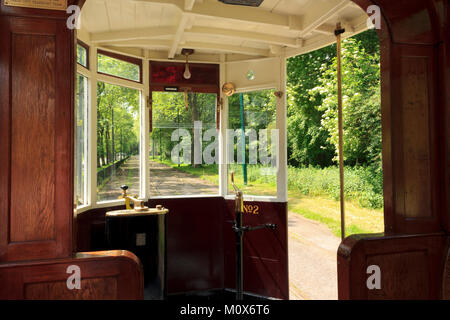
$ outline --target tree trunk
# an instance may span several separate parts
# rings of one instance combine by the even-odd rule
[[[194,126],[196,120],[197,121],[198,121],[200,117],[199,118],[198,102],[197,97],[199,96],[195,93],[189,93],[188,95],[189,107],[192,111],[192,122]],[[195,152],[194,154],[195,149],[194,147],[196,143],[200,143],[201,146],[201,135],[200,137],[196,137],[195,134],[195,128],[193,128],[192,131],[191,155],[191,166],[195,168],[198,164],[195,164]],[[199,139],[200,141],[195,141],[195,138]]]

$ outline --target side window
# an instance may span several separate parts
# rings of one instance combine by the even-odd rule
[[[111,53],[99,50],[98,53],[98,73],[105,74],[116,77],[137,82],[142,82],[142,60],[136,59],[129,57],[120,57]]]
[[[83,44],[84,43],[79,42],[77,45],[77,63],[86,68],[89,69],[89,60],[88,62],[89,57],[88,50],[89,52],[88,46]]]
[[[88,125],[88,79],[80,74],[77,74],[76,88],[74,126],[75,130],[74,135],[74,153],[75,157],[74,162],[74,166],[75,204],[78,206],[87,205],[87,182],[88,184],[87,175],[87,171]]]
[[[140,91],[138,90],[110,84],[102,82],[98,82],[97,87],[97,199],[99,202],[117,200],[120,193],[120,185],[129,185],[129,193],[133,195],[139,195],[140,189],[140,180],[139,175],[140,171],[139,148],[140,127],[139,122]]]
[[[227,160],[229,173],[233,170],[235,177],[235,182],[245,195],[265,196],[277,196],[277,186],[276,182],[277,173],[278,131],[276,128],[276,103],[275,90],[263,90],[238,94],[235,94],[229,98],[229,121],[227,133]],[[227,190],[229,194],[233,194],[233,189],[230,183]]]

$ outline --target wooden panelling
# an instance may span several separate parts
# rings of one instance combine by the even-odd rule
[[[356,235],[346,238],[340,246],[338,252],[338,287],[339,299],[438,299],[441,294],[442,267],[443,263],[442,258],[445,247],[446,239],[444,234],[403,235],[393,236],[385,236],[381,235]],[[372,265],[380,267],[381,289],[368,289],[367,280],[371,274],[367,274],[367,268]]]
[[[107,278],[86,279],[81,281],[80,285],[82,289],[78,290],[69,290],[68,291],[66,281],[37,283],[29,284],[25,285],[25,300],[85,300],[89,299],[104,300],[112,300],[117,299],[117,279],[112,277],[105,277]]]
[[[10,242],[49,240],[55,240],[54,210],[55,192],[55,113],[55,56],[56,52],[54,36],[46,35],[12,34],[11,41],[12,56],[11,73],[12,85],[11,120],[11,182],[10,227]],[[39,86],[34,77],[29,75],[39,75]]]
[[[436,65],[437,53],[436,47],[430,46],[394,45],[393,50],[390,84],[391,96],[391,106],[390,115],[391,119],[392,157],[385,167],[392,167],[392,174],[394,209],[385,211],[386,220],[389,224],[386,229],[390,232],[398,233],[439,232],[440,228],[439,183],[440,179],[439,166],[439,128],[437,90],[438,73]],[[387,179],[386,184],[391,183]]]
[[[446,232],[450,232],[450,42],[447,37],[450,33],[450,1],[440,1],[443,3],[437,6],[440,10],[440,16],[443,22],[442,35],[444,41],[440,45],[439,49],[440,55],[440,62],[443,67],[439,68],[440,74],[440,92],[442,92],[440,99],[440,111],[442,115],[440,118],[441,130],[441,151],[443,159],[441,164],[442,172],[441,187],[442,185],[442,226]]]
[[[2,85],[0,92],[0,160],[2,164],[0,168],[0,247],[0,262],[67,257],[72,254],[73,179],[72,171],[73,153],[72,120],[74,79],[70,76],[74,71],[74,53],[73,32],[66,27],[65,20],[5,16],[3,10],[0,13],[0,37],[1,41],[0,60],[0,81]]]
[[[228,288],[235,289],[235,249],[236,239],[232,228],[234,217],[234,201],[224,199],[220,197],[202,198],[150,199],[148,205],[152,207],[162,205],[169,209],[167,224],[168,293],[173,294],[194,291]],[[245,235],[244,249],[245,259],[245,290],[256,294],[285,299],[289,298],[287,239],[287,204],[272,202],[245,202],[245,205],[258,205],[258,214],[245,213],[244,225],[257,225],[267,223],[277,223],[277,230],[261,230],[250,232]],[[123,205],[113,208],[99,208],[84,212],[77,216],[78,242],[77,246],[83,250],[89,250],[103,246],[105,235],[105,212],[113,210],[123,209]]]
[[[376,265],[380,267],[381,275],[381,290],[368,290],[368,299],[385,299],[395,297],[395,299],[426,299],[429,294],[429,275],[427,251],[414,251],[410,252],[403,252],[369,256],[366,258],[367,266]]]
[[[143,299],[143,275],[141,263],[137,257],[129,251],[110,251],[79,253],[72,258],[58,259],[30,262],[4,263],[0,265],[0,299],[55,300],[93,300],[116,299]],[[68,289],[67,280],[73,273],[67,273],[68,266],[75,266],[79,267],[81,279],[80,289]]]
[[[429,0],[398,0],[394,1],[390,0],[372,0],[371,2],[381,7],[382,12],[388,20],[389,28],[391,32],[392,41],[396,43],[423,44],[434,44],[437,40],[436,35],[433,29],[433,22],[429,10]]]
[[[446,251],[444,254],[444,266],[442,276],[442,299],[446,300],[450,300],[450,246],[447,245]]]
[[[250,201],[245,201],[243,206],[258,206],[257,215],[249,212],[243,214],[243,225],[254,226],[269,223],[278,225],[275,230],[266,229],[248,232],[245,233],[244,238],[243,259],[244,257],[244,291],[252,292],[259,295],[272,297],[282,299],[289,299],[288,244],[287,203]],[[232,229],[232,224],[235,219],[234,200],[226,200],[226,211],[224,215],[223,230],[224,239],[225,265],[225,287],[235,289],[236,287],[236,236]]]
[[[429,111],[430,107],[429,94],[428,71],[429,59],[425,57],[402,57],[400,62],[403,78],[401,95],[402,99],[403,123],[403,174],[405,190],[404,201],[404,210],[399,210],[403,215],[409,218],[430,217],[431,213],[431,172],[430,165],[431,161],[430,146],[430,120]]]

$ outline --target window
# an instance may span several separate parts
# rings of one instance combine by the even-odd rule
[[[120,185],[129,185],[129,194],[139,196],[140,186],[140,172],[139,147],[140,127],[139,123],[140,91],[128,88],[102,82],[98,82],[97,87],[97,197],[98,202],[105,201],[117,200],[121,192]]]
[[[98,50],[98,72],[101,73],[137,82],[142,82],[142,60],[129,57],[123,56],[100,50]]]
[[[152,92],[152,131],[150,135],[150,192],[152,197],[180,195],[219,195],[218,150],[218,139],[216,127],[216,109],[217,95],[210,93],[158,92]]]
[[[80,41],[78,41],[77,46],[77,63],[88,69],[89,69],[89,46],[88,46]]]
[[[74,149],[74,153],[75,157],[74,162],[74,166],[75,204],[78,206],[87,205],[87,159],[87,155],[88,119],[87,117],[88,113],[88,79],[80,74],[77,74],[75,105],[75,114],[74,118],[75,122],[74,126],[75,130],[74,134],[75,138]]]
[[[234,171],[236,185],[243,191],[244,195],[271,196],[277,196],[277,161],[278,131],[276,128],[276,98],[273,90],[264,90],[239,94],[235,94],[229,98],[229,123],[227,133],[227,150],[228,172]],[[230,183],[228,187],[228,193],[233,195],[233,189]]]

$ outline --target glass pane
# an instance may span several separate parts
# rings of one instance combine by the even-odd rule
[[[77,45],[77,62],[82,65],[82,66],[87,67],[87,50],[82,46],[78,44]]]
[[[229,98],[229,124],[227,132],[228,155],[227,153],[228,169],[229,172],[233,171],[235,175],[235,183],[242,190],[244,194],[260,196],[277,196],[277,190],[276,180],[277,174],[277,157],[278,131],[276,128],[276,98],[274,94],[274,90],[264,90],[240,94],[235,94]],[[229,183],[228,193],[233,195],[233,188]],[[241,143],[245,140],[245,144]]]
[[[140,81],[140,69],[139,65],[134,64],[107,56],[106,55],[98,54],[98,72],[99,72],[111,75],[138,82]]]
[[[88,129],[87,122],[88,92],[88,79],[79,74],[77,75],[75,105],[75,134],[74,153],[75,157],[74,162],[74,170],[75,202],[77,206],[83,205],[87,205],[87,145]]]
[[[217,195],[219,191],[218,156],[218,139],[216,127],[216,94],[173,92],[153,92],[153,130],[150,136],[150,191],[152,197],[180,195]]]
[[[119,86],[98,82],[97,89],[98,98],[97,99],[97,200],[102,201],[117,200],[121,193],[120,185],[129,185],[129,194],[139,196],[140,185],[139,172],[139,140],[140,132],[139,119],[140,91]]]

